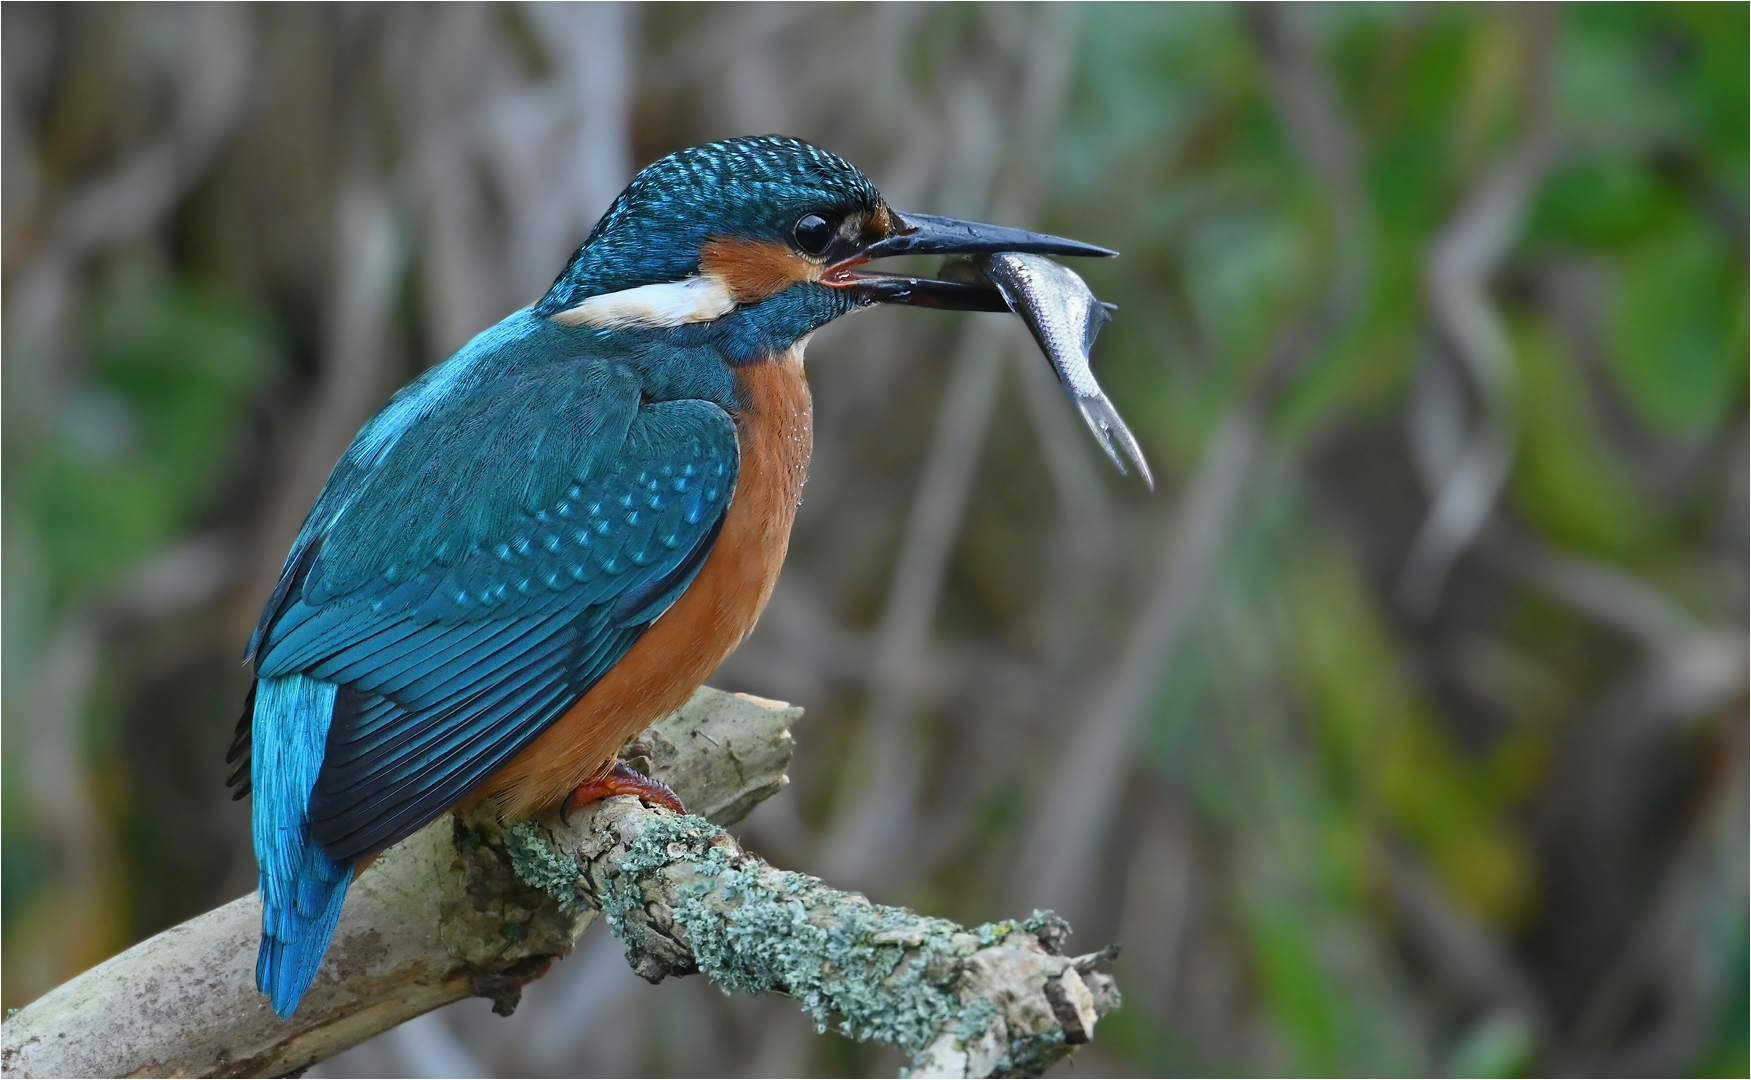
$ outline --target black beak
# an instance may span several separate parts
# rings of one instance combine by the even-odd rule
[[[861,254],[868,259],[905,255],[964,255],[1015,252],[1065,257],[1114,257],[1118,252],[1101,247],[1059,237],[1017,229],[924,214],[895,214],[900,229],[886,238],[864,248]]]
[[[1119,253],[1095,245],[1041,233],[919,213],[894,214],[899,230],[860,249],[854,256],[830,270],[821,283],[852,291],[863,304],[887,303],[955,310],[1009,312],[1009,307],[996,289],[983,281],[950,280],[882,274],[857,274],[852,268],[868,260],[903,255],[934,255],[963,256],[1001,252],[1017,252],[1065,257],[1113,257]]]

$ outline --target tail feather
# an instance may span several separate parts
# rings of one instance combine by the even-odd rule
[[[289,1018],[315,977],[333,935],[352,874],[353,863],[331,861],[313,843],[305,849],[305,863],[293,885],[294,894],[288,904],[285,897],[268,898],[270,891],[264,888],[264,922],[256,973],[258,989],[269,996],[278,1015]]]
[[[251,784],[254,796],[253,830],[263,903],[263,931],[256,972],[257,984],[281,1017],[289,1017],[314,978],[334,932],[352,874],[353,862],[332,860],[308,834],[308,802],[322,763],[336,692],[336,685],[298,675],[259,679],[252,725]]]

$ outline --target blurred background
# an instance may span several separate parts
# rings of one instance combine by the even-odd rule
[[[347,440],[396,388],[507,312],[535,300],[635,168],[675,148],[733,134],[778,131],[816,140],[866,169],[894,205],[1048,230],[1117,247],[1123,258],[1077,267],[1120,312],[1096,349],[1096,368],[1155,464],[1157,493],[1107,466],[1017,319],[880,310],[831,325],[810,349],[818,448],[786,571],[758,631],[712,681],[805,706],[792,785],[738,829],[769,860],[967,923],[1056,907],[1087,950],[1117,940],[1126,1005],[1078,1058],[1078,1074],[1745,1074],[1747,1070],[1747,6],[1092,6],[8,5],[4,10],[4,1004],[15,1007],[119,949],[253,887],[246,804],[228,802],[222,760],[247,684],[239,653],[302,517]],[[892,1074],[897,1056],[815,1033],[788,1001],[729,998],[699,979],[646,987],[598,929],[504,1021],[475,999],[410,1023],[321,1068],[326,1075]]]

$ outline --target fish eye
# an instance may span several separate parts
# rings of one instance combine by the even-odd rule
[[[800,217],[794,228],[794,235],[798,248],[811,255],[820,255],[824,253],[836,234],[836,230],[822,214],[812,212]]]

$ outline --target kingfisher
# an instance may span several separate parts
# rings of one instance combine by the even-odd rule
[[[395,394],[350,442],[296,537],[244,654],[254,678],[228,759],[237,798],[253,793],[252,834],[264,914],[255,980],[280,1017],[290,1017],[318,971],[356,869],[451,809],[484,804],[507,821],[626,793],[683,813],[675,793],[615,760],[626,740],[685,702],[757,622],[784,560],[812,449],[811,400],[801,357],[808,338],[830,320],[877,303],[1006,312],[1004,300],[989,284],[869,272],[862,264],[886,256],[1009,252],[1106,257],[1108,249],[1034,232],[891,209],[865,175],[844,159],[795,137],[739,137],[677,152],[645,167],[611,205],[541,299],[492,326]]]

